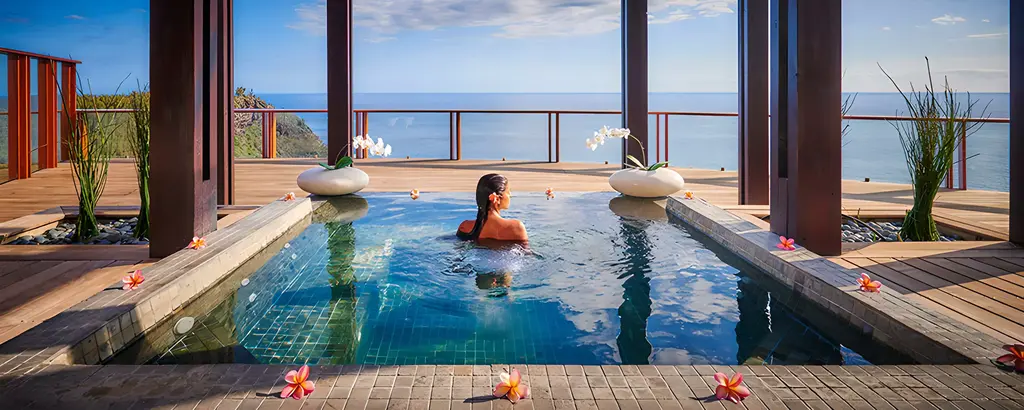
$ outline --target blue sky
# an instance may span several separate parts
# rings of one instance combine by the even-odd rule
[[[396,0],[389,2],[356,0],[354,83],[357,92],[619,92],[619,64],[618,0]],[[924,78],[924,56],[930,56],[935,74],[947,75],[956,88],[979,92],[1005,92],[1008,88],[1008,0],[847,0],[843,12],[845,92],[885,92],[893,90],[876,65],[881,64],[902,83]],[[133,89],[136,80],[148,81],[148,0],[42,0],[34,1],[3,1],[0,7],[0,46],[82,59],[81,74],[97,92],[111,92],[124,77]],[[326,91],[326,46],[322,0],[235,0],[236,48],[236,85],[254,89],[258,93],[315,93]],[[708,0],[650,0],[650,88],[652,92],[732,92],[736,90],[736,1]],[[0,94],[7,94],[3,83]]]

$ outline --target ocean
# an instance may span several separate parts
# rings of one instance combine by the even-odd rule
[[[354,104],[357,109],[440,109],[519,110],[616,110],[621,108],[619,94],[368,94],[354,94]],[[547,160],[547,114],[463,114],[463,159]],[[733,117],[693,117],[671,116],[669,124],[670,163],[678,167],[736,170],[737,165],[737,120]],[[849,133],[843,141],[843,178],[848,179],[906,183],[910,181],[899,138],[894,126],[886,121],[849,121]],[[369,117],[369,135],[383,139],[393,147],[392,157],[449,158],[449,117],[447,113],[371,113]],[[984,124],[968,141],[967,184],[970,189],[1009,191],[1009,124]],[[617,162],[622,148],[617,144],[607,144],[591,152],[583,142],[603,125],[620,126],[618,115],[567,115],[561,115],[561,160],[569,162]],[[652,93],[649,97],[650,111],[737,112],[737,96],[733,93]],[[851,115],[907,115],[902,96],[895,93],[858,93],[850,111]],[[276,108],[326,108],[326,94],[259,94]],[[1008,93],[971,94],[978,103],[978,112],[987,105],[987,117],[1008,118]],[[317,135],[326,142],[328,129],[326,113],[300,114]],[[653,147],[655,118],[650,116],[650,138]]]

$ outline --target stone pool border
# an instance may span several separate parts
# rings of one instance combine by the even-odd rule
[[[670,196],[666,210],[672,215],[681,219],[805,299],[836,315],[875,340],[893,348],[921,363],[936,364],[955,364],[978,363],[991,365],[990,359],[1002,355],[1001,342],[960,322],[934,312],[895,292],[883,292],[875,294],[860,292],[856,282],[859,272],[845,268],[801,247],[794,251],[777,250],[778,236],[736,215],[701,200],[689,200]]]
[[[160,260],[143,271],[147,281],[137,291],[121,291],[119,282],[18,336],[0,346],[0,374],[22,373],[37,367],[53,364],[98,364],[129,345],[140,336],[255,255],[313,212],[323,201],[301,198],[293,201],[276,201],[266,205],[231,225],[207,235],[207,247],[200,250],[183,250]]]

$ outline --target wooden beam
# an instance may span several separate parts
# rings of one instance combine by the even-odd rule
[[[56,60],[37,60],[37,93],[38,117],[37,121],[38,139],[38,161],[40,169],[55,168],[58,162],[58,121],[57,64]]]
[[[1015,243],[1024,245],[1024,124],[1024,78],[1024,2],[1018,1],[1010,1],[1010,8],[1010,152],[1009,164],[1010,168],[1010,205],[1009,226],[1010,240]]]
[[[622,126],[629,129],[639,142],[630,138],[623,138],[622,165],[624,169],[628,162],[626,155],[632,155],[639,160],[645,160],[642,152],[646,152],[648,145],[648,72],[647,15],[647,0],[621,0],[621,20],[622,50],[621,54],[622,74]]]
[[[218,132],[217,115],[218,111],[216,94],[218,90],[216,42],[219,22],[216,0],[188,0],[185,4],[154,0],[150,4],[150,67],[152,112],[151,165],[151,186],[160,187],[151,191],[151,229],[150,256],[164,257],[184,248],[194,235],[202,236],[214,230],[216,226],[217,181],[213,177],[217,171],[216,140]]]
[[[326,0],[327,42],[328,124],[328,163],[333,165],[339,154],[352,155],[351,145],[353,133],[352,74],[352,0]]]
[[[235,203],[234,147],[233,104],[234,89],[233,76],[233,0],[217,0],[220,27],[217,38],[218,63],[217,78],[220,86],[217,95],[218,119],[218,128],[216,149],[219,155],[217,162],[217,188],[219,205],[229,205]]]
[[[738,154],[738,204],[767,205],[769,201],[769,29],[769,0],[738,0],[738,54],[739,68],[738,135],[739,139]]]
[[[8,62],[8,167],[9,179],[20,179],[29,178],[31,174],[31,131],[30,68],[31,56],[11,54],[7,56]]]
[[[67,148],[70,141],[75,135],[75,131],[78,126],[77,101],[77,72],[75,63],[62,62],[61,65],[61,90],[60,94],[62,110],[60,133],[60,161],[67,161],[71,158]]]
[[[773,232],[795,239],[797,243],[819,254],[828,256],[841,254],[841,96],[842,59],[841,0],[772,0],[772,126],[772,176],[771,227]]]

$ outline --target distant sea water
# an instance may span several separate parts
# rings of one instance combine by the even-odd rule
[[[354,94],[354,104],[357,109],[415,109],[542,110],[617,110],[621,108],[619,94],[373,94]],[[547,114],[463,114],[462,119],[463,159],[547,160]],[[669,124],[669,159],[673,166],[735,170],[737,166],[737,120],[733,117],[697,117],[671,116]],[[909,183],[909,177],[898,135],[892,125],[884,121],[849,121],[850,129],[843,146],[843,178],[848,179]],[[370,113],[368,132],[392,145],[394,157],[449,158],[449,117],[447,113]],[[968,139],[968,171],[967,186],[972,189],[1009,191],[1009,124],[986,124]],[[620,117],[615,115],[561,115],[561,160],[569,162],[617,162],[622,148],[617,144],[607,144],[591,152],[583,142],[603,125],[619,126]],[[649,97],[650,111],[737,112],[737,96],[733,93],[652,93]],[[902,97],[895,93],[858,93],[850,115],[907,115]],[[326,108],[327,94],[259,94],[277,108]],[[1008,118],[1008,93],[971,94],[980,108],[987,105],[987,116]],[[326,113],[299,114],[317,135],[326,141],[328,131]],[[656,120],[650,116],[650,139],[652,147]]]

